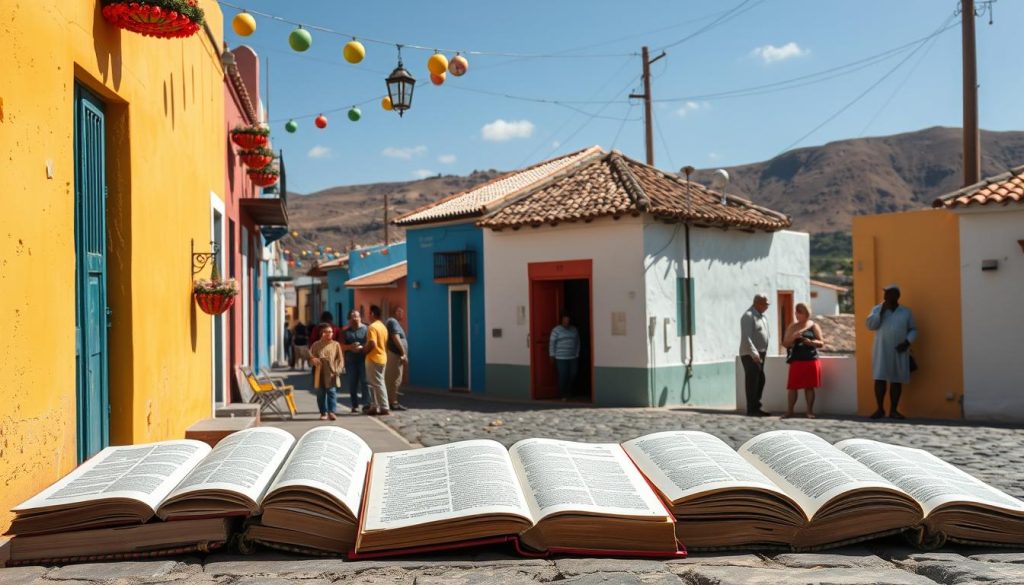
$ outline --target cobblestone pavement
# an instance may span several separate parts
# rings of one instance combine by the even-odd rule
[[[681,409],[593,408],[546,402],[528,404],[486,401],[457,395],[429,392],[406,392],[401,401],[410,409],[380,418],[412,443],[429,446],[473,438],[491,438],[508,446],[523,438],[540,437],[591,442],[620,442],[652,432],[683,429],[710,432],[736,448],[755,435],[771,430],[794,429],[812,432],[833,443],[847,438],[868,438],[926,450],[1016,497],[1024,499],[1024,430],[1017,428],[914,421],[871,420],[864,418],[781,419],[777,416],[756,418],[728,412]]]
[[[1024,584],[1024,548],[1017,550],[947,546],[939,552],[924,553],[907,548],[897,536],[859,546],[818,553],[697,553],[682,561],[559,558],[554,560],[521,559],[502,549],[391,560],[348,562],[337,559],[314,559],[263,552],[241,557],[223,554],[162,560],[0,569],[0,585],[215,585],[326,585],[330,583],[377,584],[532,584],[558,581],[560,585],[622,584],[753,585],[897,585]],[[858,419],[754,419],[732,414],[663,409],[592,409],[560,404],[518,404],[481,401],[455,395],[409,392],[401,398],[410,410],[379,418],[411,442],[427,446],[468,438],[491,437],[507,445],[525,437],[548,437],[588,441],[620,441],[651,432],[673,429],[701,429],[717,435],[735,447],[759,432],[784,428],[809,430],[833,441],[851,437],[868,437],[926,449],[1016,496],[1024,498],[1024,434],[1018,429],[919,422],[876,422]]]

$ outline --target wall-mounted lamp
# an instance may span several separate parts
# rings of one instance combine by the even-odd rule
[[[415,289],[419,289],[420,287],[420,283],[418,280],[414,280],[412,283],[412,288]]]

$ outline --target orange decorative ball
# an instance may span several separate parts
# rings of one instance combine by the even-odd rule
[[[446,74],[443,73],[439,75],[437,74],[431,73],[430,78],[432,83],[437,86],[441,86],[445,82],[446,78]]]
[[[447,71],[448,65],[448,60],[443,54],[435,53],[428,60],[427,66],[430,73],[437,75],[442,75]]]

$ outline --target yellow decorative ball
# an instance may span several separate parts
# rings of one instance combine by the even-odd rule
[[[448,60],[443,54],[435,53],[428,60],[427,66],[430,73],[437,75],[442,75],[447,71],[448,65]]]
[[[359,64],[364,58],[366,53],[364,45],[357,40],[352,40],[345,45],[343,49],[343,55],[345,60],[349,63],[354,64]]]
[[[235,16],[232,21],[232,27],[235,33],[240,36],[247,37],[253,34],[256,29],[256,22],[254,18],[250,13],[242,12]]]
[[[381,107],[387,111],[391,111],[393,108],[391,100],[389,96],[384,96],[381,101]]]

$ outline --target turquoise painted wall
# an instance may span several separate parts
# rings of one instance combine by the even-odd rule
[[[433,253],[438,252],[452,252],[470,250],[476,251],[476,282],[469,286],[470,312],[470,329],[471,389],[475,394],[485,390],[485,339],[483,263],[483,238],[481,230],[471,223],[431,227],[418,227],[407,229],[408,285],[407,294],[409,329],[410,385],[433,388],[449,388],[448,285],[433,282]]]
[[[348,312],[353,307],[354,301],[354,291],[345,287],[345,282],[351,279],[349,269],[339,267],[327,271],[327,309],[331,311],[336,323],[341,325],[347,322]],[[342,307],[341,312],[344,314],[339,314],[337,309],[339,302]]]

